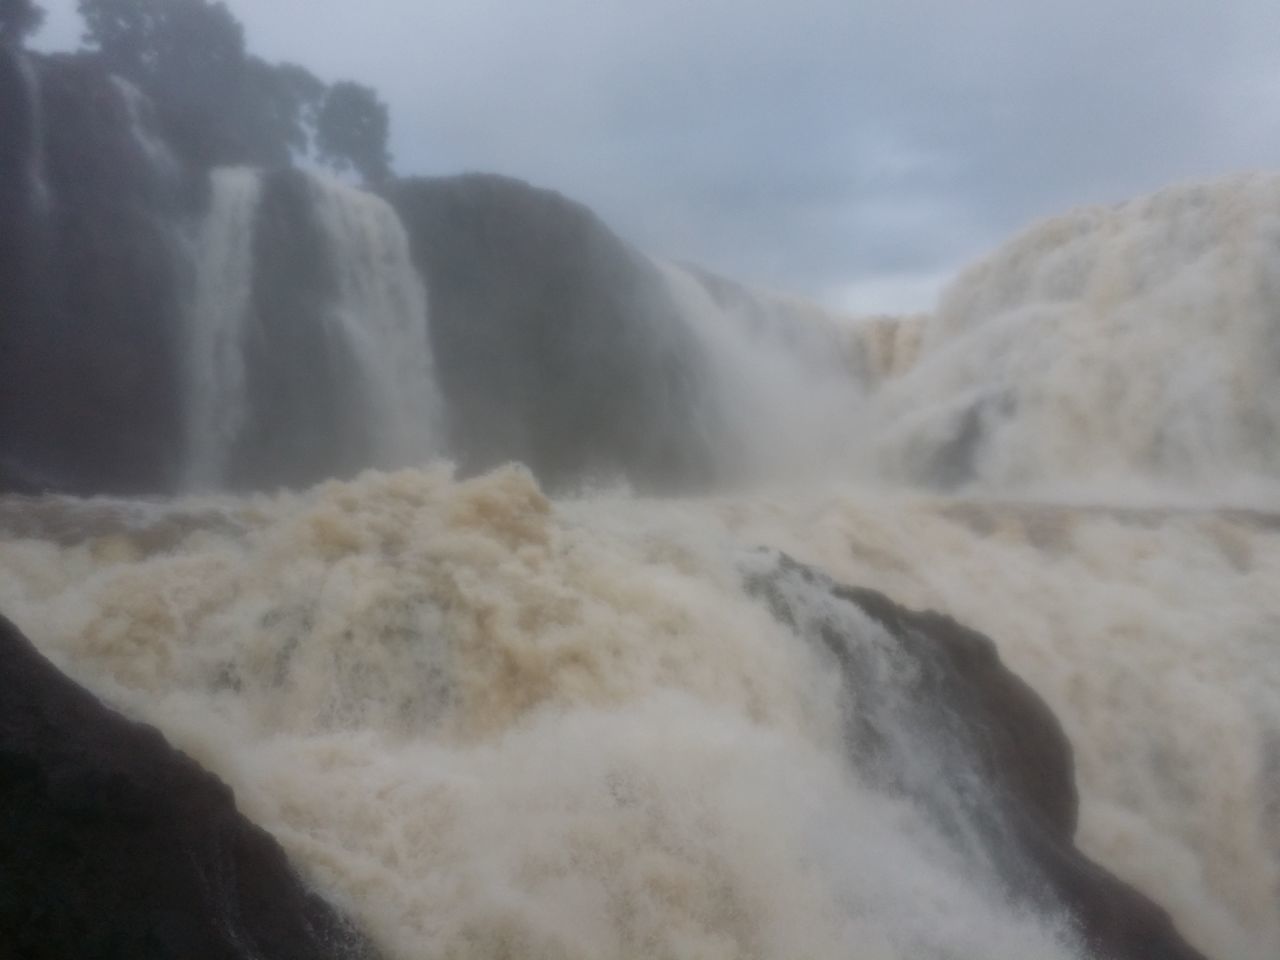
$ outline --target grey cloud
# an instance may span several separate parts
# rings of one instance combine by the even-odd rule
[[[725,0],[544,0],[540,2],[373,0],[357,5],[295,0],[229,0],[258,53],[307,64],[324,76],[354,76],[378,87],[392,107],[397,165],[402,172],[444,173],[464,169],[492,169],[556,188],[593,206],[619,231],[654,252],[697,261],[734,275],[813,295],[862,283],[864,289],[901,289],[969,261],[1028,221],[1087,202],[1117,200],[1180,179],[1280,163],[1280,78],[1273,47],[1280,30],[1280,7],[1271,0],[1082,0],[1050,4],[1015,0],[771,0],[756,3]]]

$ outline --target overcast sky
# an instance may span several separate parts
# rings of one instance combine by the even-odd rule
[[[590,205],[621,233],[654,254],[690,260],[735,277],[862,310],[927,308],[944,278],[1036,219],[1085,203],[1119,200],[1181,180],[1280,165],[1280,0],[448,0],[227,0],[256,54],[301,63],[328,80],[347,76],[375,86],[390,105],[395,166],[400,173],[501,172],[554,188]],[[50,15],[37,47],[76,46],[80,31],[74,0],[42,0]]]

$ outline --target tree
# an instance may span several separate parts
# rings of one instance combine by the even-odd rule
[[[42,23],[45,15],[43,9],[31,0],[0,0],[0,44],[19,45],[27,35],[36,31]]]
[[[182,152],[201,163],[235,163],[259,158],[247,156],[242,117],[248,69],[243,30],[224,5],[203,0],[80,0],[79,7],[86,26],[85,40],[99,51],[111,70],[136,83],[154,99],[163,125]]]
[[[277,128],[282,131],[291,150],[304,155],[310,152],[311,140],[317,124],[318,115],[328,90],[327,86],[308,70],[296,64],[284,63],[268,67],[272,72],[265,103],[275,118]]]
[[[154,101],[164,130],[181,153],[199,165],[252,164],[266,166],[288,166],[295,157],[310,154],[313,144],[321,161],[340,171],[356,170],[371,184],[381,183],[389,174],[387,110],[372,89],[345,80],[329,88],[306,69],[293,64],[272,64],[247,53],[243,28],[223,3],[212,0],[77,0],[86,26],[85,42],[100,53],[110,69],[140,86]],[[0,0],[1,5],[27,0]]]
[[[373,89],[351,81],[340,81],[330,87],[316,120],[316,142],[318,159],[339,172],[353,170],[359,173],[368,184],[377,186],[391,177],[390,158],[387,147],[389,128],[388,111]]]
[[[289,166],[295,157],[308,155],[318,111],[327,87],[305,68],[290,64],[273,65],[251,56],[246,63],[241,94],[228,104],[231,138],[247,161],[267,166]]]
[[[78,6],[86,26],[85,40],[100,51],[116,70],[141,83],[175,79],[184,72],[198,79],[224,84],[243,66],[246,57],[243,27],[230,13],[223,3],[204,0],[79,0]]]

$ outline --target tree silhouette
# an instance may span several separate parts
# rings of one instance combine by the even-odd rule
[[[337,171],[355,170],[368,184],[376,186],[385,182],[391,174],[387,144],[389,125],[387,109],[371,88],[349,81],[340,81],[330,88],[318,115],[316,126],[316,141],[318,158]]]
[[[102,56],[111,70],[139,85],[153,100],[166,134],[185,157],[201,166],[236,164],[286,166],[315,148],[319,161],[339,171],[355,170],[370,183],[381,183],[389,174],[387,109],[371,88],[343,80],[330,88],[303,67],[293,64],[272,64],[248,53],[243,28],[223,3],[210,0],[78,0],[86,27],[85,42]],[[23,3],[27,0],[0,0],[0,4]]]
[[[0,0],[0,44],[19,45],[25,37],[39,28],[45,16],[43,9],[30,0]]]

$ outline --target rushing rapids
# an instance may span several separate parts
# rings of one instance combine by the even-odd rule
[[[439,470],[370,475],[267,501],[196,501],[164,507],[61,504],[0,549],[0,605],[71,675],[163,731],[234,786],[243,811],[272,832],[324,893],[351,912],[392,956],[772,956],[886,956],[1080,956],[1065,918],[1011,910],[994,878],[957,853],[924,807],[884,790],[880,773],[847,765],[838,675],[742,589],[758,544],[779,547],[842,578],[949,612],[997,637],[1003,657],[1047,698],[1074,744],[1081,788],[1080,837],[1086,851],[1171,909],[1183,932],[1211,956],[1265,960],[1280,942],[1275,906],[1280,857],[1274,806],[1280,712],[1275,701],[1280,531],[1266,516],[999,506],[873,496],[852,489],[693,501],[601,497],[549,503],[523,471],[509,469],[459,486]],[[948,791],[948,764],[932,767],[906,730],[892,770]],[[882,674],[879,710],[891,709],[898,679]]]
[[[1036,228],[958,279],[932,317],[851,321],[636,252],[582,206],[517,182],[483,175],[392,183],[381,197],[300,170],[188,169],[155,129],[145,95],[86,60],[34,60],[0,49],[0,112],[15,134],[0,144],[0,204],[14,227],[1,235],[0,485],[50,495],[0,498],[0,609],[65,673],[232,785],[241,813],[276,837],[305,881],[394,960],[431,957],[1028,958],[1270,960],[1280,953],[1280,552],[1275,229],[1280,178],[1254,175],[1071,215]],[[0,770],[83,811],[94,797],[8,751],[22,717],[0,724]],[[143,823],[127,789],[107,776],[104,797]]]
[[[1273,388],[1280,363],[1280,176],[1257,173],[1212,183],[1180,186],[1114,207],[1086,209],[1040,224],[961,276],[944,295],[937,314],[925,324],[919,358],[910,371],[885,391],[879,410],[881,461],[903,478],[973,484],[984,489],[1049,492],[1071,486],[1105,492],[1135,484],[1216,497],[1273,495],[1280,476],[1280,393]]]

